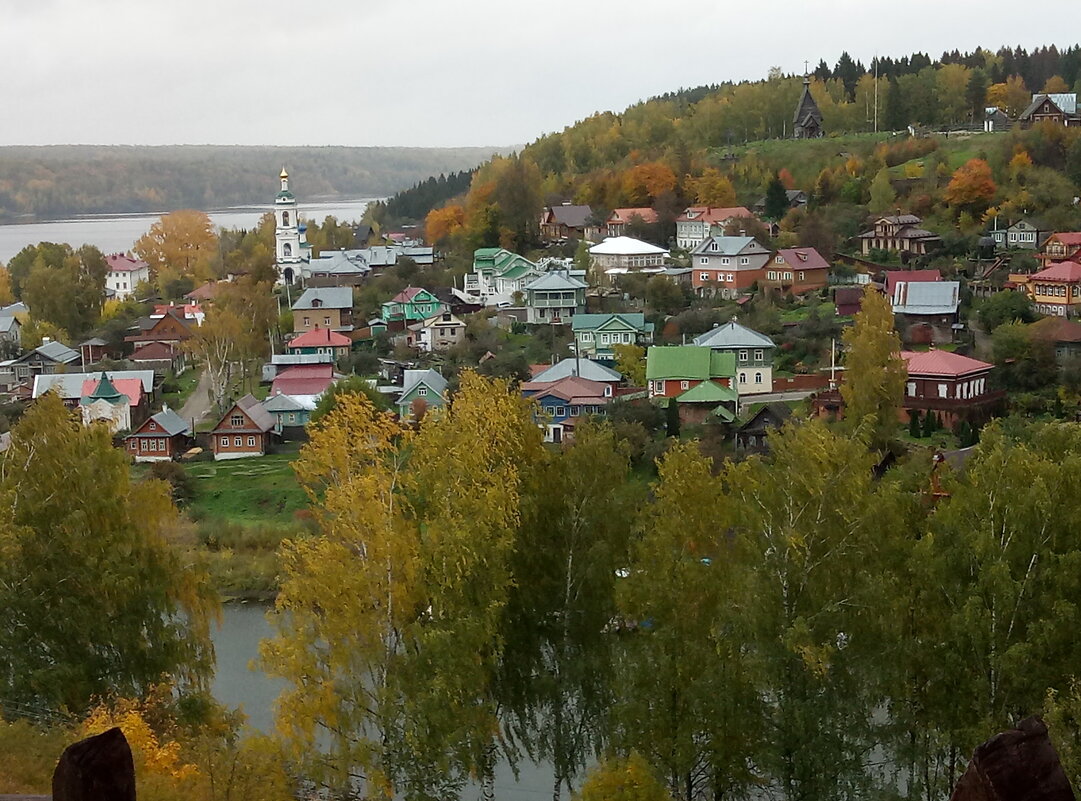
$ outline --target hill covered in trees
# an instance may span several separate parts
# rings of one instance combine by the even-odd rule
[[[284,163],[294,175],[297,195],[304,200],[387,196],[436,174],[472,169],[499,149],[490,147],[460,148],[165,146],[17,146],[0,148],[0,222],[10,222],[23,217],[46,219],[78,214],[165,211],[184,208],[209,209],[265,202],[277,189],[276,175]]]
[[[810,89],[822,112],[826,137],[820,140],[791,140],[792,119],[804,78],[773,69],[764,80],[685,88],[640,102],[620,113],[601,112],[528,144],[515,159],[497,157],[476,170],[469,193],[434,204],[428,234],[432,241],[461,242],[462,249],[497,244],[524,251],[537,245],[536,222],[542,206],[565,201],[587,204],[600,216],[613,208],[650,206],[662,220],[653,238],[665,245],[674,231],[674,217],[690,204],[723,206],[755,204],[779,172],[786,185],[808,191],[813,229],[831,228],[828,236],[804,236],[803,220],[791,219],[782,229],[825,251],[856,233],[867,213],[902,207],[937,225],[975,234],[991,212],[1006,217],[1033,214],[1056,226],[1076,224],[1070,206],[1081,185],[1081,149],[1077,128],[1016,130],[1006,134],[982,135],[985,108],[996,106],[1015,119],[1030,103],[1033,92],[1081,92],[1081,47],[1046,47],[1029,52],[1020,48],[944,53],[935,60],[923,53],[862,64],[844,53],[832,68],[823,61],[810,75]],[[974,198],[945,192],[957,169],[974,158],[987,163],[991,179]]]

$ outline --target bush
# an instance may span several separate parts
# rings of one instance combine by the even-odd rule
[[[187,471],[183,466],[176,462],[170,461],[152,462],[149,472],[149,477],[166,482],[170,487],[170,493],[174,502],[179,506],[183,506],[192,500],[194,496],[194,483]]]

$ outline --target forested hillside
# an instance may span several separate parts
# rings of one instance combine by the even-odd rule
[[[246,147],[221,146],[74,146],[0,147],[0,223],[26,217],[45,219],[77,214],[165,211],[183,208],[210,209],[265,202],[277,189],[277,174],[284,163],[294,175],[296,191],[301,199],[387,196],[434,175],[472,169],[498,150],[491,147],[457,148]]]
[[[786,185],[811,193],[811,210],[822,209],[812,226],[832,229],[826,240],[839,241],[855,233],[867,212],[902,206],[934,223],[973,234],[989,213],[1046,215],[1051,225],[1074,224],[1070,205],[1081,184],[1081,150],[1076,127],[982,135],[986,107],[999,107],[1013,120],[1030,104],[1033,92],[1075,92],[1081,89],[1081,49],[1075,46],[1061,52],[1052,46],[1028,52],[1019,48],[943,54],[936,60],[921,54],[864,65],[843,53],[832,68],[823,61],[810,75],[810,90],[821,111],[826,137],[819,140],[791,140],[792,120],[804,79],[773,69],[765,80],[683,89],[636,104],[621,113],[601,112],[525,146],[518,159],[497,158],[478,169],[468,195],[434,207],[428,238],[469,247],[498,244],[524,251],[537,244],[534,223],[543,205],[565,201],[591,205],[596,214],[623,207],[653,207],[662,221],[654,238],[664,245],[672,234],[674,217],[690,204],[722,206],[755,204],[778,173]],[[957,169],[974,158],[986,163],[991,173],[975,198],[945,192]],[[802,237],[802,219],[781,227]]]

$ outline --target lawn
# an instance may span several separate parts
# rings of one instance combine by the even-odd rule
[[[188,510],[194,519],[218,519],[236,523],[294,524],[296,512],[307,508],[307,499],[297,482],[290,464],[297,457],[295,452],[273,454],[263,457],[216,462],[196,462],[185,466],[193,480],[195,493]]]

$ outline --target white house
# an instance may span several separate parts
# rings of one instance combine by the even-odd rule
[[[106,276],[106,290],[112,292],[115,298],[122,300],[133,295],[135,289],[140,283],[149,282],[150,278],[149,263],[124,254],[113,254],[106,257],[108,269]]]
[[[594,270],[598,273],[609,277],[630,272],[640,272],[659,273],[664,271],[664,266],[670,255],[667,249],[627,236],[607,237],[600,243],[588,249]]]

